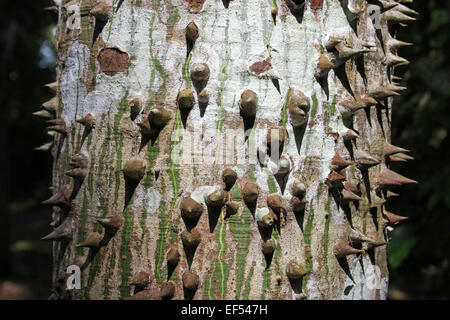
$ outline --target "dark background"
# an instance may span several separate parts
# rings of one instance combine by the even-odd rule
[[[400,54],[412,62],[409,66],[397,68],[396,75],[404,77],[401,85],[409,87],[400,97],[395,98],[392,127],[392,140],[394,144],[411,150],[416,161],[394,166],[394,170],[406,176],[419,181],[419,185],[406,186],[396,190],[402,195],[390,204],[388,209],[397,214],[410,217],[409,221],[396,228],[392,235],[392,240],[388,247],[391,272],[389,299],[448,299],[450,295],[450,121],[449,42],[450,22],[449,1],[426,0],[416,1],[410,7],[420,13],[417,20],[406,28],[398,28],[397,37],[402,40],[415,43],[415,46],[400,49]],[[45,299],[51,294],[51,244],[37,240],[50,231],[50,208],[38,205],[51,195],[51,158],[49,154],[37,152],[32,149],[49,140],[44,129],[44,121],[30,115],[39,109],[41,103],[52,98],[51,92],[42,85],[55,80],[52,35],[57,16],[42,8],[52,5],[52,1],[36,0],[13,1],[0,0],[0,189],[0,298]]]

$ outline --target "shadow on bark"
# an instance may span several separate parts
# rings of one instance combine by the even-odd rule
[[[288,174],[282,174],[284,175],[279,174],[275,174],[274,176],[280,188],[282,194],[284,194],[284,193],[286,186],[288,178]]]
[[[195,296],[197,290],[192,290],[185,288],[183,288],[184,294],[184,299],[187,300],[193,300]]]
[[[355,59],[355,63],[356,65],[357,71],[361,76],[364,82],[364,84],[367,84],[367,77],[365,71],[365,65],[364,56],[362,56]]]
[[[353,228],[351,209],[349,205],[349,203],[343,203],[342,195],[340,193],[338,189],[333,188],[329,190],[329,192],[333,198],[337,207],[342,209],[351,227]]]
[[[192,248],[194,247],[187,247],[183,244],[184,249],[186,256],[186,258],[188,263],[188,267],[190,270],[197,248],[198,247]],[[173,270],[172,271],[173,273]]]
[[[218,207],[211,206],[207,206],[208,216],[209,227],[210,229],[210,233],[213,233],[216,227],[221,213],[223,208],[222,206]]]
[[[328,78],[328,74],[327,72],[327,76],[321,77],[316,77],[316,79],[321,87],[323,91],[324,91],[327,97],[327,101],[329,98],[329,91]]]
[[[297,150],[300,153],[304,136],[306,129],[306,125],[302,126],[296,127],[293,128],[295,141],[296,142]]]
[[[364,111],[366,115],[366,119],[370,127],[372,127],[372,125],[371,112],[372,108],[365,108]]]
[[[84,143],[88,137],[91,132],[91,129],[89,129],[85,127],[83,131],[83,132],[80,145],[80,150],[84,144]]]
[[[305,215],[305,210],[300,210],[302,211],[294,212],[293,213],[294,215],[298,225],[302,232],[303,233],[304,231],[304,227],[303,227]]]
[[[257,201],[250,202],[245,200],[244,201],[244,202],[247,207],[251,213],[254,219],[257,203]]]
[[[180,109],[180,116],[183,126],[184,129],[186,129],[187,125],[187,120],[189,116],[191,110],[188,110],[190,111]]]
[[[64,146],[65,135],[64,137],[64,135],[60,134],[59,139],[59,141],[57,145],[58,145],[58,149],[55,157],[55,162],[58,161],[61,154],[62,150]]]
[[[302,292],[302,286],[303,278],[295,279],[290,279],[289,277],[289,281],[292,288],[295,294],[301,294]]]
[[[279,93],[281,94],[280,83],[279,85],[279,80],[277,79],[272,78],[271,80],[273,84]]]
[[[273,251],[272,253],[268,254],[264,254],[266,265],[265,270],[268,270],[270,267],[273,259],[274,253]]]
[[[348,151],[350,155],[351,159],[354,159],[354,153],[353,146],[351,141],[344,141],[344,145]]]
[[[347,259],[347,257],[343,257],[341,258],[337,258],[338,262],[340,266],[349,278],[355,283],[354,279],[351,273],[349,265]]]
[[[177,266],[178,265],[175,265],[168,263],[167,266],[168,269],[167,280],[171,280],[170,279],[172,276]]]
[[[94,31],[93,40],[92,44],[95,44],[96,41],[99,36],[102,32],[108,21],[102,21],[98,19],[96,19],[95,24]]]
[[[262,227],[258,226],[258,229],[262,240],[265,242],[271,239],[272,238],[273,226],[269,227]]]
[[[241,117],[243,117],[244,127],[244,132],[246,133],[248,132],[249,134],[245,134],[245,140],[243,141],[247,142],[250,135],[250,131],[252,129],[253,129],[256,117],[248,117],[243,115],[241,111]]]
[[[233,1],[231,0],[222,0],[223,4],[226,9],[228,9],[230,1]]]
[[[124,210],[128,207],[137,187],[139,184],[141,180],[134,180],[126,178],[125,179],[125,201]]]
[[[384,137],[386,137],[385,128],[384,130],[383,121],[382,112],[382,108],[378,107],[376,108],[377,112],[377,119]]]
[[[342,64],[342,65],[335,69],[335,73],[337,77],[345,89],[354,97],[355,97],[354,93],[351,87],[351,85],[349,81],[345,67],[345,64]]]
[[[379,230],[379,226],[377,217],[377,213],[378,209],[376,208],[370,208],[369,211],[371,215],[372,219],[373,222],[377,231]]]
[[[305,7],[305,0],[285,0],[285,2],[290,11],[295,18],[296,18],[297,22],[301,24],[303,19]]]
[[[183,214],[181,214],[182,219],[186,227],[186,228],[189,232],[196,227],[201,216],[200,216],[197,218],[193,219],[189,219]]]

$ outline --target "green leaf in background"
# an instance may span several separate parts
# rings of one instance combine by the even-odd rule
[[[407,230],[399,230],[401,234],[397,234],[388,245],[388,255],[389,263],[392,269],[397,269],[410,254],[417,241],[415,237],[410,230],[406,231]]]

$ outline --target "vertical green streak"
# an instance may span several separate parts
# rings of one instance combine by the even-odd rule
[[[221,215],[220,222],[219,231],[216,236],[216,240],[219,245],[218,256],[214,264],[212,272],[210,275],[207,287],[207,299],[211,300],[215,299],[213,287],[212,283],[213,279],[219,277],[218,281],[219,283],[219,289],[221,298],[225,298],[226,288],[226,281],[229,271],[228,265],[223,262],[222,259],[226,251],[227,246],[225,241],[226,227],[223,213]],[[219,269],[219,271],[215,270]]]
[[[250,164],[248,173],[249,177],[249,181],[254,182],[256,181],[255,172],[254,174],[255,170],[255,165],[251,165]]]
[[[221,297],[224,298],[226,289],[226,284],[225,286],[226,281],[227,265],[222,261],[222,257],[225,255],[226,249],[227,248],[225,239],[226,227],[223,214],[221,214],[221,223],[218,235],[219,248],[218,261],[220,269],[220,287]]]
[[[251,227],[251,220],[252,218],[251,213],[247,206],[244,206],[241,216],[235,216],[230,219],[229,223],[229,227],[233,237],[238,243],[237,251],[236,256],[236,269],[237,267],[236,276],[236,286],[237,284],[236,292],[236,299],[239,299],[241,295],[242,285],[244,281],[245,270],[246,264],[246,260],[248,253],[248,248],[250,243],[251,233],[250,231]],[[232,190],[233,200],[238,202],[242,201],[237,184],[235,184]],[[254,176],[254,166],[251,166],[249,173],[249,175]]]
[[[251,268],[247,279],[246,279],[244,292],[243,293],[243,300],[248,300],[251,288],[251,280],[253,276],[255,264],[255,262],[253,262],[253,264]]]
[[[331,201],[331,195],[328,195],[328,199],[326,207],[325,205],[325,210],[327,213],[325,221],[325,228],[323,232],[323,236],[322,240],[323,246],[323,262],[325,266],[325,278],[328,283],[328,275],[330,271],[328,265],[328,240],[329,242],[328,234],[330,230],[331,213],[330,209]]]
[[[176,117],[175,138],[171,142],[171,146],[170,150],[173,152],[171,152],[170,163],[170,170],[173,186],[173,192],[175,199],[178,195],[178,187],[177,176],[176,178],[177,173],[175,168],[177,161],[177,152],[174,152],[174,150],[178,145],[180,143],[181,135],[181,117],[180,112],[181,111],[177,110]]]
[[[318,100],[316,95],[314,94],[312,97],[313,102],[313,106],[311,112],[311,117],[314,118],[316,116],[318,107]]]
[[[86,288],[85,286],[85,291],[84,293],[85,299],[89,300],[90,299],[89,294],[90,289],[92,286],[94,278],[97,272],[99,265],[99,261],[100,257],[98,254],[94,256],[90,265],[89,273]]]
[[[310,205],[310,210],[307,222],[304,233],[304,242],[307,248],[305,253],[306,257],[306,261],[307,273],[303,279],[302,287],[303,291],[304,293],[305,291],[308,278],[308,274],[311,272],[312,268],[312,258],[310,246],[311,244],[311,231],[313,223],[314,213],[314,209],[312,201]]]
[[[264,271],[263,285],[263,289],[261,297],[261,300],[265,300],[266,292],[269,291],[270,291],[270,283],[269,274],[269,270],[266,266],[266,268]]]
[[[329,195],[327,204],[325,210],[326,208],[327,215],[325,223],[325,226],[323,238],[323,246],[324,262],[326,273],[326,278],[328,279],[329,270],[328,261],[328,255],[329,235],[329,231],[331,216],[330,208],[331,202],[332,197]]]
[[[151,181],[152,173],[150,169],[153,167],[153,162],[156,157],[157,157],[159,148],[158,146],[158,142],[156,142],[155,145],[148,143],[147,148],[148,152],[149,164],[149,168],[146,176],[144,180],[144,187],[147,191],[149,189],[151,185]],[[140,224],[142,231],[142,238],[144,237],[147,231],[147,222],[146,224],[147,216],[147,211],[145,208],[142,210],[141,221],[140,219]]]
[[[160,236],[158,240],[157,248],[158,248],[156,260],[155,273],[155,277],[158,283],[162,283],[164,279],[165,274],[162,274],[160,269],[163,261],[164,256],[164,252],[166,244],[166,239],[169,227],[170,221],[170,216],[167,212],[166,203],[162,201],[159,210],[159,224]]]
[[[272,8],[278,9],[277,2],[276,0],[271,0],[272,4]]]
[[[157,93],[159,97],[158,101],[164,101],[166,93],[166,84],[167,76],[161,64],[155,56],[153,52],[153,30],[155,22],[160,1],[158,0],[154,0],[152,3],[152,8],[154,12],[152,17],[150,33],[149,32],[150,44],[150,57],[152,61],[154,68],[152,69],[151,78],[149,100],[148,104],[146,108],[146,112],[148,112],[153,104],[155,99],[154,94],[152,90],[153,84],[155,80],[155,69],[159,73],[162,80],[162,83]],[[167,23],[167,33],[166,40],[169,40],[169,36],[172,32],[175,26],[179,16],[177,8],[169,3],[169,17]],[[165,61],[169,46],[166,46],[162,61]]]
[[[97,254],[96,254],[93,259],[90,266],[87,285],[86,284],[85,291],[85,298],[89,300],[89,293],[90,289],[92,286],[94,278],[99,268],[100,264],[99,257],[101,257]],[[108,213],[108,204],[103,197],[100,197],[99,200],[102,213],[99,217],[104,218]],[[102,232],[102,228],[99,224],[95,224],[93,231],[101,233]]]
[[[277,193],[277,190],[275,180],[273,176],[269,176],[268,180],[269,192],[272,194]],[[268,170],[266,166],[266,171],[268,174]]]
[[[85,239],[85,228],[87,220],[87,214],[88,200],[86,195],[86,191],[84,191],[83,196],[83,201],[82,205],[81,216],[80,227],[78,233],[78,240],[81,244]],[[77,248],[77,255],[81,256],[83,252],[83,248]]]
[[[277,241],[277,245],[275,251],[274,257],[272,263],[273,264],[276,266],[276,274],[279,275],[281,274],[280,266],[278,260],[281,254],[281,249],[280,242],[279,240],[280,236],[276,227],[273,233],[273,238]],[[280,289],[281,291],[281,286],[277,286],[277,289],[275,295],[275,299],[277,299],[279,295]]]
[[[109,142],[111,135],[111,128],[108,122],[107,124],[107,132],[105,140],[103,143],[102,149],[99,160],[97,176],[100,177],[103,175],[103,171],[105,163],[105,158],[109,150]],[[104,120],[103,118],[102,121]]]
[[[121,120],[126,110],[127,102],[128,90],[125,95],[122,99],[119,106],[119,111],[115,117],[114,121],[114,125],[113,132],[115,141],[117,157],[117,165],[115,175],[116,180],[114,196],[114,204],[117,204],[118,199],[119,195],[120,185],[121,180],[122,160],[123,136],[119,129]]]
[[[157,156],[159,152],[159,143],[157,140],[153,146],[150,142],[147,146],[147,151],[150,167],[149,169],[153,168],[153,163]],[[144,185],[145,189],[148,189],[151,185],[152,171],[148,170],[147,174],[144,180]]]
[[[108,31],[107,41],[109,41],[111,33],[113,21],[116,13],[117,13],[117,9],[116,11],[113,10],[113,14],[110,19],[110,23]],[[113,0],[112,2],[112,6],[114,9],[115,3],[116,5],[117,0]]]
[[[287,94],[285,102],[283,106],[282,115],[282,119],[280,123],[281,128],[282,127],[285,127],[288,120],[287,108],[288,106],[291,92],[291,88],[289,88]]]
[[[109,297],[109,280],[112,274],[113,269],[115,268],[115,261],[116,257],[114,252],[113,252],[111,257],[110,264],[107,274],[104,280],[104,286],[103,284],[104,290],[104,300],[107,300]]]
[[[236,284],[237,285],[236,292],[236,299],[240,298],[245,272],[246,260],[248,254],[248,250],[250,242],[250,236],[251,214],[250,210],[245,206],[242,215],[239,217],[232,217],[229,222],[230,228],[233,237],[238,243],[236,258],[237,275]],[[233,197],[233,201],[238,201],[241,199],[237,200]]]
[[[177,162],[177,147],[180,141],[181,137],[181,118],[179,110],[177,110],[176,117],[176,121],[174,131],[172,134],[175,135],[172,139],[170,144],[170,148],[171,152],[169,162],[170,160],[170,174],[172,182],[173,190],[173,199],[170,205],[170,210],[167,216],[164,215],[165,211],[160,208],[160,237],[158,241],[158,246],[155,269],[155,276],[160,283],[163,280],[160,269],[164,258],[164,250],[166,245],[166,241],[169,230],[171,219],[171,214],[169,214],[173,211],[178,195],[178,180],[179,176],[178,171],[175,167]],[[165,209],[165,203],[163,208]]]
[[[133,221],[132,216],[129,209],[132,205],[132,202],[123,213],[124,219],[124,223],[122,235],[122,244],[120,252],[120,265],[121,275],[120,298],[125,299],[130,296],[129,278],[131,271],[131,260],[130,241],[133,225]]]
[[[192,55],[192,52],[190,52],[186,59],[185,63],[183,66],[183,76],[186,82],[186,86],[187,88],[191,88],[192,84],[191,83],[191,79],[189,73],[189,66]]]
[[[92,200],[93,195],[94,191],[93,182],[94,172],[94,168],[95,162],[93,159],[91,162],[90,170],[89,168],[88,181],[88,189],[91,200]]]
[[[89,12],[91,11],[92,7],[92,0],[82,0],[81,6],[80,9],[81,19],[80,19],[82,31],[81,36],[81,41],[85,44],[89,46],[91,46],[92,45],[93,29],[91,26],[89,19]]]

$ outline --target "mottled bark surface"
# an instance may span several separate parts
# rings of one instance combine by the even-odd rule
[[[408,20],[408,9],[397,1],[309,1],[277,0],[191,1],[174,0],[134,1],[85,1],[63,1],[55,43],[58,50],[56,119],[49,124],[57,131],[51,151],[54,157],[53,185],[59,199],[53,209],[55,232],[47,238],[54,240],[54,297],[82,299],[125,299],[137,294],[134,298],[260,299],[386,299],[388,280],[386,249],[388,238],[386,227],[397,216],[386,216],[387,187],[411,182],[386,170],[388,156],[404,154],[389,144],[392,96],[400,89],[392,78],[394,65],[405,63],[395,54],[399,45],[390,35],[388,25]],[[82,289],[65,291],[65,267],[74,264],[82,265]],[[80,29],[66,28],[71,17],[67,7],[73,4],[81,6]],[[115,215],[115,230],[103,219],[103,226],[95,220]],[[369,13],[379,11],[382,15],[373,20]],[[278,139],[282,142],[280,155],[276,155]],[[87,241],[88,248],[76,246]],[[268,131],[273,138],[267,142]]]

